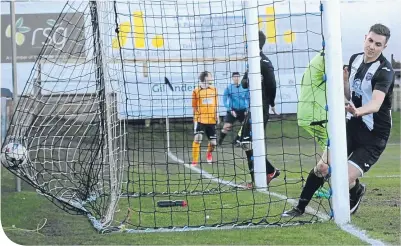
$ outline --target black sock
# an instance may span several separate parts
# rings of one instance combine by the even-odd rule
[[[255,181],[254,177],[254,173],[253,156],[253,150],[248,150],[246,151],[245,152],[247,157],[248,165],[248,166],[250,173],[252,181],[253,184]]]
[[[226,133],[221,132],[220,135],[219,141],[218,144],[221,145],[222,145],[223,141],[226,136]]]
[[[273,165],[271,164],[267,158],[266,159],[266,173],[269,174],[274,173],[275,169]]]
[[[357,196],[357,191],[359,190],[360,186],[360,184],[359,179],[356,179],[356,183],[354,187],[351,189],[350,189],[349,193],[350,191],[350,199],[352,200],[356,200]]]
[[[318,189],[318,188],[324,184],[324,178],[318,177],[315,173],[313,168],[310,172],[306,181],[305,187],[303,189],[298,203],[297,208],[304,212],[307,205],[308,205],[314,194]]]

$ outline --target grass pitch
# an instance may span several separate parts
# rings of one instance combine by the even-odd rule
[[[14,180],[8,171],[2,169],[2,225],[7,236],[13,241],[20,244],[194,244],[325,244],[365,244],[351,235],[340,230],[332,221],[291,227],[236,230],[220,230],[168,233],[122,234],[98,235],[85,217],[68,215],[24,184],[22,193],[14,193]],[[154,134],[153,142],[158,144],[152,146],[155,151],[149,155],[138,156],[136,169],[131,169],[128,176],[130,181],[124,186],[124,190],[130,192],[141,192],[188,191],[221,189],[227,191],[218,195],[214,194],[199,196],[186,195],[189,205],[185,210],[178,208],[172,214],[170,209],[153,208],[154,203],[163,196],[152,197],[121,199],[115,217],[115,225],[126,217],[128,207],[135,209],[130,219],[130,226],[155,227],[189,225],[213,225],[225,222],[257,222],[265,218],[271,223],[285,223],[279,215],[284,210],[292,206],[280,198],[248,190],[236,190],[228,185],[222,186],[179,164],[166,157],[163,151],[165,137],[160,125],[160,134]],[[394,118],[394,126],[389,144],[378,163],[360,180],[367,185],[367,192],[357,213],[352,218],[353,223],[372,237],[391,244],[400,244],[400,113],[395,113]],[[320,153],[319,148],[313,145],[308,135],[296,126],[296,121],[291,117],[283,121],[274,119],[268,126],[267,152],[271,161],[283,171],[281,176],[272,182],[271,192],[284,195],[295,200],[299,195],[303,182],[314,163],[314,153]],[[217,178],[239,184],[250,180],[242,151],[228,145],[214,153],[219,163],[214,165],[202,164],[200,168]],[[186,134],[179,134],[178,130],[184,128],[180,125],[176,128],[172,127],[171,148],[174,155],[190,164],[191,127]],[[326,212],[328,205],[326,201],[315,200],[312,206]],[[45,217],[48,222],[36,233],[37,226],[43,222]],[[302,220],[308,221],[315,220],[313,216],[304,216]],[[229,135],[225,141],[227,145],[231,140]],[[150,140],[141,137],[143,143]],[[183,198],[179,195],[170,198]],[[150,162],[155,165],[146,166]],[[134,126],[132,130],[139,130]]]

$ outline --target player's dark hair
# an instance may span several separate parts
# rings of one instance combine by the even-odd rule
[[[238,72],[233,72],[232,75],[232,77],[237,76],[235,75],[240,76],[240,73]]]
[[[380,24],[373,24],[375,25],[371,26],[369,32],[373,32],[379,35],[385,36],[386,38],[386,44],[389,39],[391,35],[390,30],[387,26]]]
[[[264,33],[261,31],[259,31],[259,47],[261,51],[266,41],[266,37]]]
[[[205,71],[201,72],[199,76],[199,80],[202,82],[205,82],[205,78],[208,76],[209,72],[208,71]]]

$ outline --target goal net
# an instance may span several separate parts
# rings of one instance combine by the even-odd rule
[[[17,141],[28,149],[28,160],[21,165],[11,166],[3,161],[3,165],[67,212],[88,215],[97,230],[124,230],[128,232],[283,225],[313,222],[330,218],[330,201],[326,195],[317,194],[309,206],[306,215],[300,218],[285,218],[280,215],[296,204],[308,173],[320,157],[322,150],[311,135],[298,126],[297,111],[302,77],[311,59],[324,49],[321,4],[317,1],[277,1],[259,0],[256,9],[258,17],[254,23],[247,14],[249,6],[245,2],[216,0],[202,1],[114,1],[68,2],[60,14],[32,70],[18,103],[4,144]],[[198,164],[192,165],[192,148],[194,140],[194,112],[192,106],[193,92],[199,85],[200,72],[209,71],[214,79],[209,83],[217,90],[219,122],[215,126],[216,135],[220,137],[228,109],[225,104],[225,91],[232,83],[232,73],[238,72],[241,78],[250,66],[249,50],[252,45],[258,49],[259,41],[249,39],[250,24],[254,25],[268,37],[262,51],[270,60],[274,68],[277,85],[275,108],[280,115],[271,114],[264,135],[252,137],[265,140],[267,159],[282,173],[263,188],[251,188],[247,185],[251,180],[245,151],[234,142],[242,124],[236,121],[221,145],[213,149],[213,163],[207,163],[208,138],[206,129],[201,145]],[[250,97],[262,92],[252,90],[252,84],[260,81],[250,81]],[[255,161],[255,168],[265,164]]]

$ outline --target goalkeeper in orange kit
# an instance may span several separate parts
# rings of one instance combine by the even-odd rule
[[[207,161],[210,165],[213,161],[212,153],[217,143],[216,138],[216,125],[218,122],[218,96],[217,89],[211,85],[213,78],[212,73],[205,71],[199,74],[199,86],[193,91],[192,96],[192,106],[194,114],[194,140],[192,146],[192,164],[193,166],[197,165],[199,161],[200,149],[200,145],[202,141],[203,135],[205,133],[209,140],[207,152]]]

